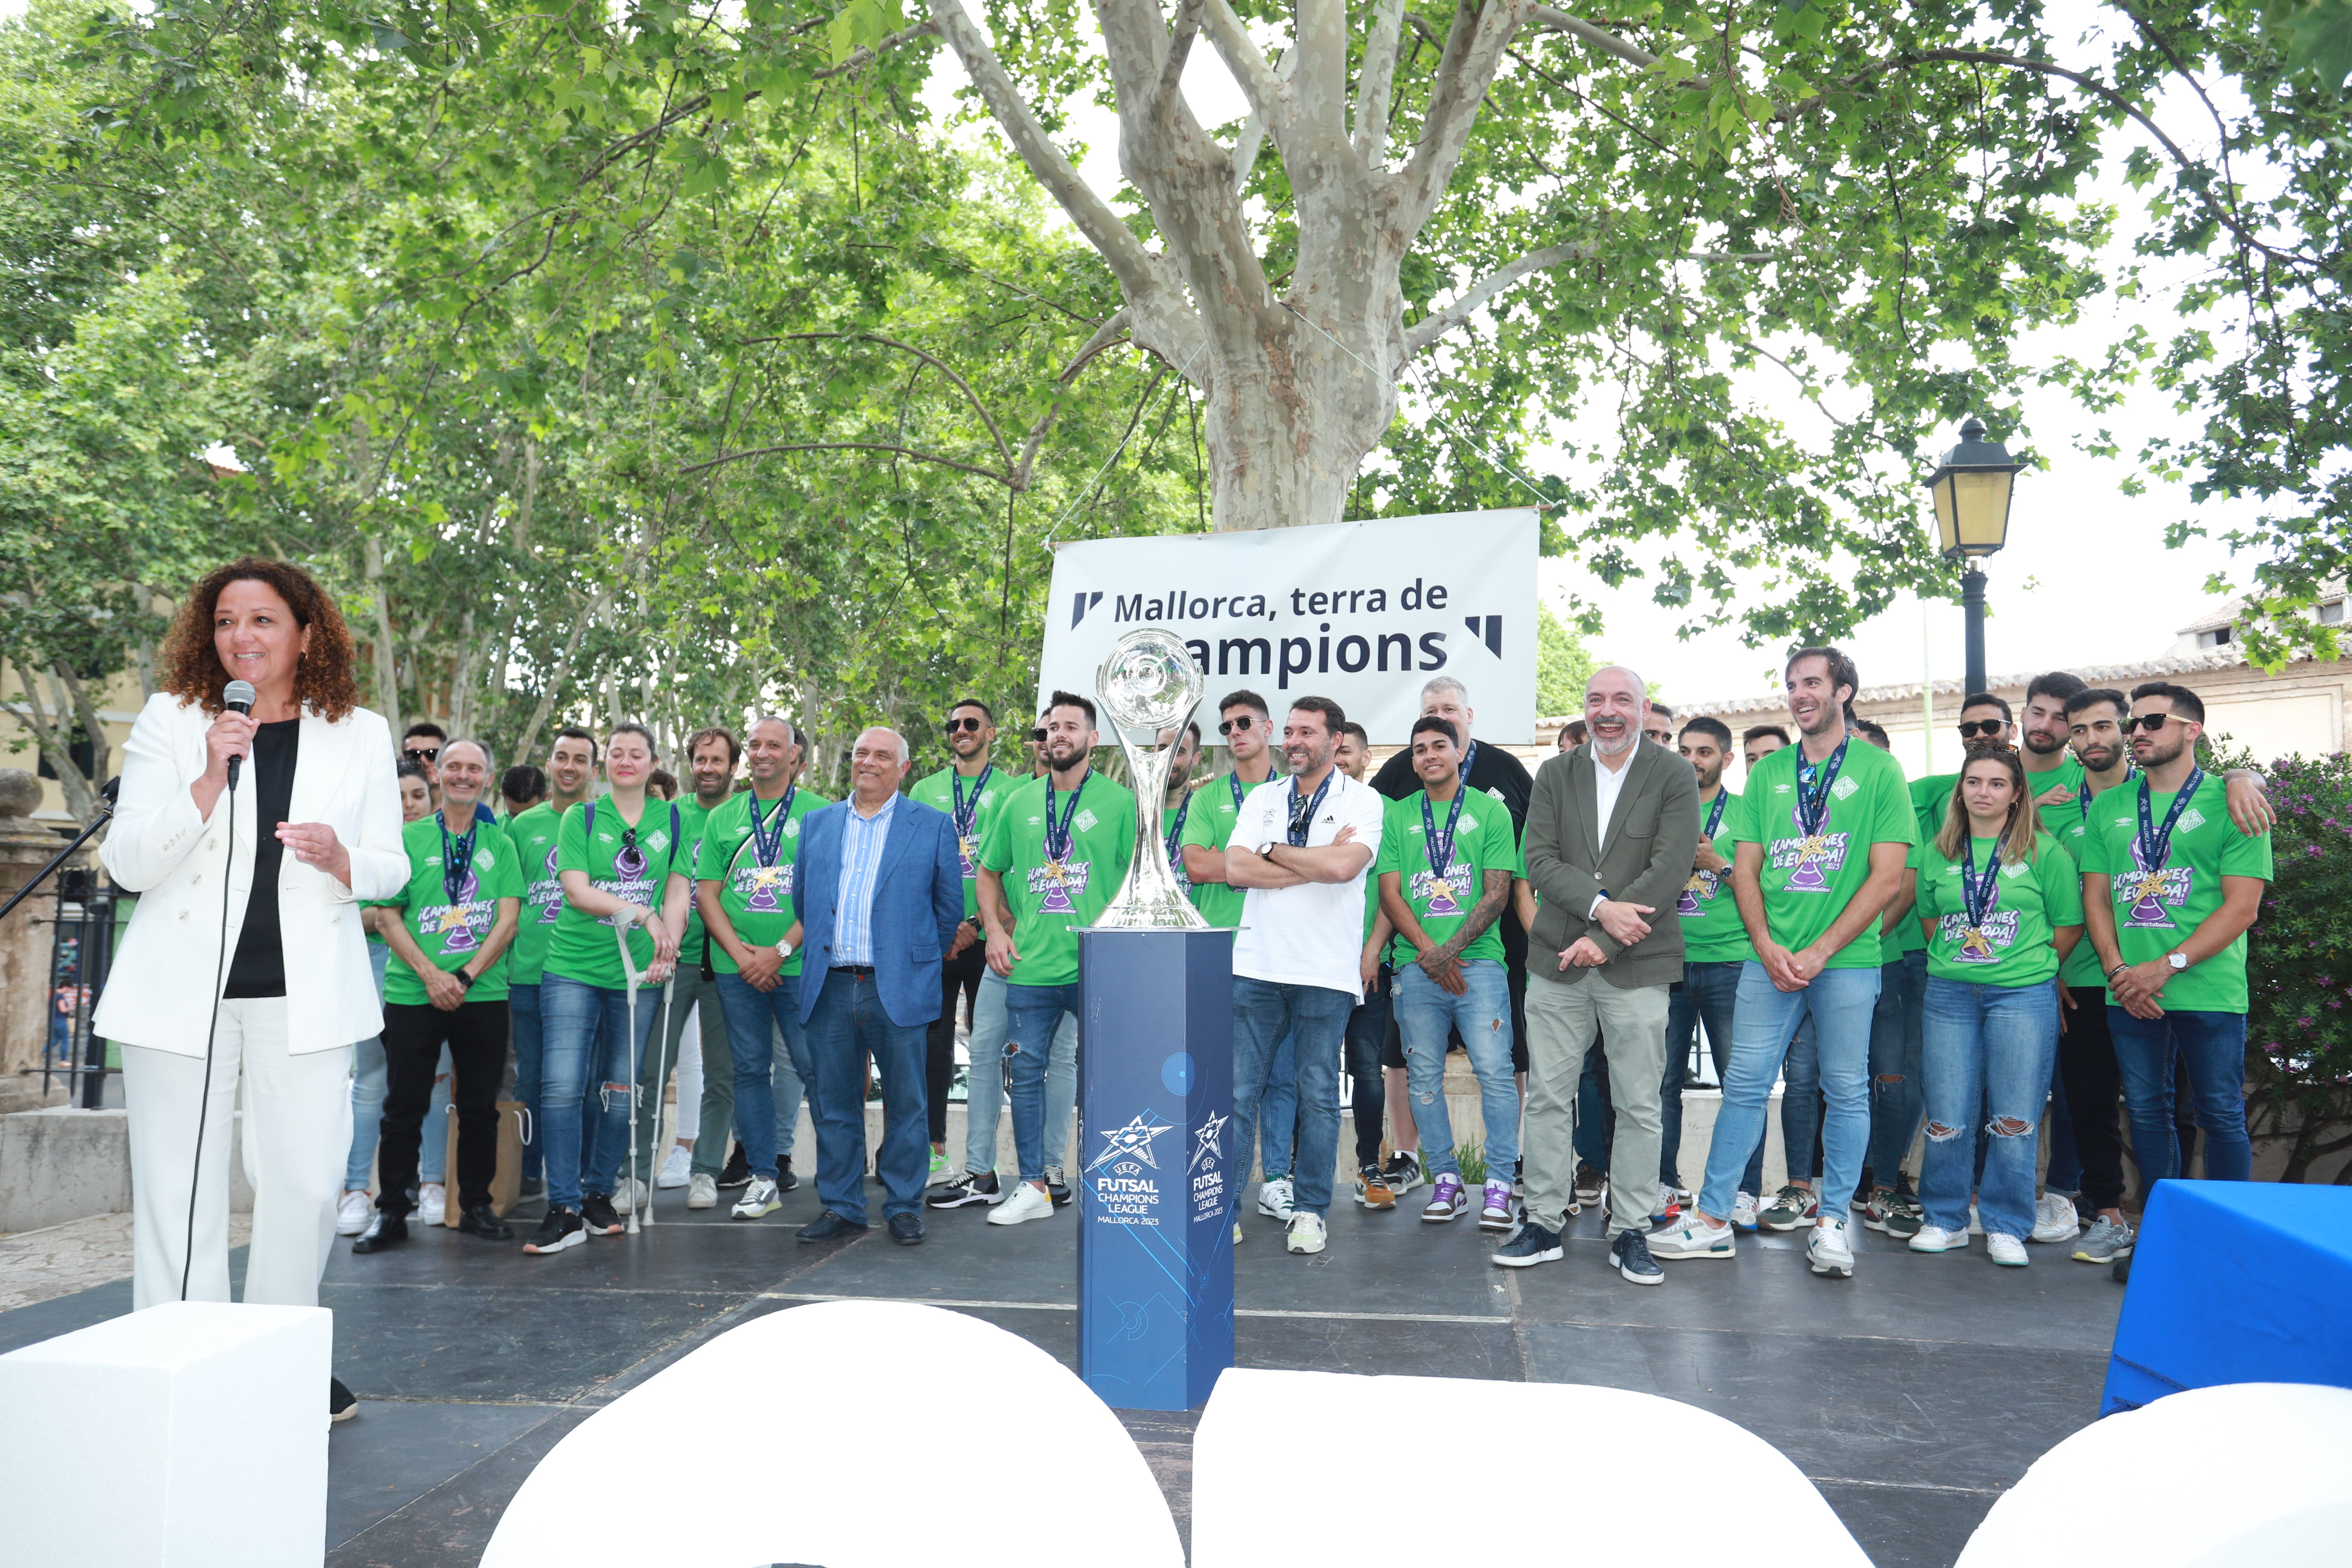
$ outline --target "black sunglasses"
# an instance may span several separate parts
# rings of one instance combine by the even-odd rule
[[[425,762],[431,762],[436,760],[439,753],[439,747],[416,747],[415,748],[404,748],[404,756],[411,760]]]
[[[1033,729],[1030,734],[1031,742],[1043,743],[1046,738],[1046,731],[1042,727]]]
[[[1255,727],[1255,721],[1252,715],[1245,713],[1234,719],[1222,721],[1217,726],[1218,732],[1223,736],[1229,736],[1236,731],[1248,732]]]
[[[2152,732],[2160,731],[2168,721],[2178,716],[2159,712],[2126,717],[2123,721],[2121,727],[2126,735],[2137,730]]]
[[[622,837],[623,852],[634,854],[637,851],[636,830],[633,827],[626,827]]]
[[[977,733],[982,728],[984,721],[977,717],[958,718],[950,716],[944,722],[944,730],[950,736],[965,730]]]
[[[1960,721],[1957,726],[1958,732],[1964,741],[1980,734],[1990,738],[1997,738],[2007,728],[2009,721]]]

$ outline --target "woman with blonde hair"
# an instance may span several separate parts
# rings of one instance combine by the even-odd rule
[[[406,878],[394,758],[386,720],[359,706],[350,635],[331,595],[298,565],[248,557],[213,571],[192,588],[164,639],[158,692],[146,702],[127,742],[120,804],[100,857],[119,885],[141,895],[94,1019],[99,1032],[121,1044],[134,1193],[134,1308],[176,1300],[227,1301],[230,1121],[244,1083],[246,1162],[255,1190],[245,1301],[312,1307],[335,1227],[336,1199],[351,1137],[352,1045],[383,1027],[358,905],[398,894]],[[230,707],[230,683],[250,686],[249,712]],[[330,1406],[340,1418],[353,1407],[338,1384]]]
[[[1931,1254],[1967,1247],[1972,1184],[1992,1261],[2012,1267],[2028,1263],[2024,1242],[2034,1227],[2038,1132],[2053,1076],[2059,1030],[2059,1005],[2055,981],[2061,962],[2082,935],[2084,920],[2076,867],[2065,850],[2041,827],[2022,763],[2011,751],[1974,752],[1958,779],[1937,835],[1916,850],[1918,913],[1927,942],[1923,1061],[1927,1142],[1919,1193],[1927,1221],[1908,1243],[1911,1250]],[[1976,1127],[1982,1112],[1990,1133],[1980,1184],[1976,1183]]]

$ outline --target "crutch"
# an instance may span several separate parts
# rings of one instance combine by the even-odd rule
[[[656,1123],[656,1142],[660,1130],[660,1106],[668,1078],[669,1065],[666,1053],[673,1005],[676,968],[673,963],[670,976],[664,982],[662,1012],[656,1038],[656,1071],[652,1080],[651,1113]],[[643,1210],[643,1225],[650,1226],[656,1222],[652,1205],[653,1183],[647,1182],[645,1199],[637,1202],[633,1185],[632,1231],[634,1235],[638,1210]],[[632,1142],[632,1160],[634,1164],[637,1142],[633,1115]],[[658,1174],[662,1160],[656,1157],[654,1174]]]
[[[635,1042],[635,1027],[637,991],[646,975],[635,967],[627,940],[628,931],[640,917],[634,914],[614,921],[622,967],[626,982],[626,1003],[627,1039],[631,1053],[626,1057],[630,1113],[627,1176],[632,1202],[625,1228],[626,1234],[634,1236],[641,1231],[639,1211],[646,1205],[635,1200],[638,1188],[636,1151],[640,1093],[641,1062],[634,1056]]]

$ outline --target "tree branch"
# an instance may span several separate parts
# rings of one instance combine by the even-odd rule
[[[1248,99],[1255,117],[1279,138],[1287,128],[1287,104],[1282,79],[1277,78],[1226,0],[1205,0],[1207,27],[1212,43]]]
[[[1129,312],[1123,309],[1108,316],[1055,380],[1059,386],[1066,388],[1091,360],[1120,340],[1129,331]],[[1029,430],[1019,463],[1013,471],[1013,490],[1024,490],[1029,487],[1036,459],[1047,432],[1062,407],[1062,398],[1057,395]]]
[[[893,444],[867,442],[814,442],[774,445],[740,451],[681,468],[676,471],[680,478],[703,472],[719,466],[767,455],[804,451],[856,450],[882,452],[936,464],[1010,485],[1010,475],[921,450]]]
[[[1471,0],[1457,0],[1420,138],[1405,174],[1405,232],[1415,233],[1430,216],[1450,182],[1510,37],[1517,29],[1521,14],[1517,0],[1487,0],[1483,7],[1474,7]]]
[[[967,380],[941,359],[918,347],[877,333],[801,332],[744,339],[743,348],[771,342],[803,341],[861,341],[871,342],[908,353],[927,363],[954,383],[982,419],[996,447],[1009,468],[1013,458],[995,420]]]
[[[854,51],[838,65],[819,69],[812,73],[813,79],[820,80],[856,71],[872,63],[882,54],[901,47],[920,37],[937,36],[940,30],[935,19],[911,25],[899,32],[889,34],[870,47],[861,47]]]
[[[1591,247],[1568,243],[1547,247],[1521,257],[1476,283],[1449,305],[1426,316],[1404,332],[1407,353],[1417,353],[1444,333],[1466,322],[1476,309],[1530,273],[1585,258],[1593,253]]]
[[[1368,34],[1364,55],[1360,65],[1354,114],[1354,146],[1369,168],[1376,170],[1383,166],[1391,92],[1403,12],[1403,0],[1377,0],[1379,8]]]
[[[1526,22],[1534,28],[1568,34],[1590,46],[1645,70],[1658,63],[1659,58],[1606,29],[1549,5],[1538,5],[1529,9]]]
[[[1149,109],[1149,118],[1156,123],[1166,113],[1178,93],[1181,75],[1199,28],[1203,0],[1180,0],[1174,35],[1162,62],[1159,78]]]
[[[1264,142],[1267,129],[1265,116],[1254,109],[1238,135],[1232,154],[1234,192],[1237,195],[1245,188]],[[1296,68],[1297,55],[1295,50],[1285,55],[1274,74],[1277,90],[1291,79]]]

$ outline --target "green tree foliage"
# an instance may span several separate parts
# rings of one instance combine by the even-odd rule
[[[2255,1136],[2285,1141],[2289,1160],[2281,1180],[2303,1182],[2314,1162],[2352,1149],[2352,759],[2341,753],[2313,761],[2293,756],[2270,764],[2270,781],[2281,816],[2273,836],[2275,872],[2249,942],[2250,992],[2249,1037],[2250,1121]],[[2338,1184],[2352,1184],[2352,1161],[2334,1176]]]
[[[1546,605],[1539,605],[1538,625],[1537,711],[1543,716],[1572,715],[1582,711],[1584,689],[1596,663],[1577,633],[1567,626]]]

